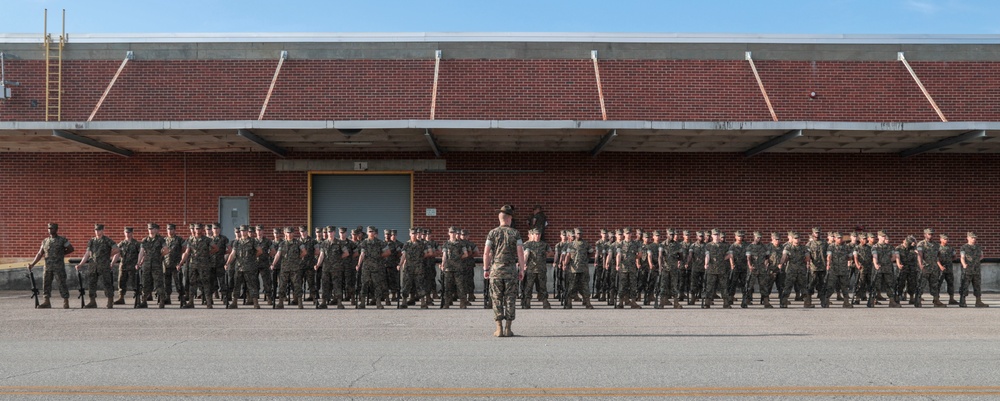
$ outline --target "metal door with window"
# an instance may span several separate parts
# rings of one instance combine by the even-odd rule
[[[221,233],[231,240],[234,240],[234,229],[244,224],[249,224],[249,199],[246,197],[220,197],[219,210],[219,222],[221,225]]]

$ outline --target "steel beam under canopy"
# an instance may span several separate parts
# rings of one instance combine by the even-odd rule
[[[67,140],[119,155],[125,157],[130,157],[135,154],[130,150],[120,148],[96,140],[71,133],[66,131],[58,130],[52,130],[52,136]]]
[[[242,137],[256,144],[280,157],[284,158],[287,154],[286,150],[258,136],[249,130],[241,129],[237,131],[238,136]]]
[[[784,134],[774,137],[765,142],[750,149],[744,152],[745,157],[750,157],[754,156],[791,139],[803,136],[801,129],[788,131]]]
[[[440,157],[444,154],[444,150],[439,146],[434,135],[433,135],[429,129],[425,129],[425,133],[424,134],[428,141],[432,149],[436,156],[436,157]]]
[[[602,136],[598,144],[590,151],[590,156],[595,157],[618,135],[616,129],[610,131],[606,134]]]
[[[950,146],[973,139],[986,137],[986,130],[973,130],[954,136],[942,139],[936,142],[922,145],[917,147],[905,150],[899,153],[903,157],[908,157],[934,150]]]

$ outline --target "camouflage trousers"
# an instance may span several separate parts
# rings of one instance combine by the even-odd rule
[[[188,295],[189,299],[193,299],[197,289],[200,288],[204,296],[210,297],[212,292],[212,286],[214,267],[206,266],[197,266],[193,262],[188,272],[191,273],[189,294]]]
[[[316,285],[317,272],[314,268],[315,264],[313,264],[300,270],[300,277],[296,282],[298,287],[300,287],[300,291],[304,292],[304,288],[308,288],[309,293],[312,298],[315,299],[319,296],[319,290]]]
[[[463,266],[463,276],[466,281],[466,286],[468,290],[470,295],[474,294],[476,289],[475,280],[475,264],[467,264]],[[487,294],[488,290],[484,288],[482,293]]]
[[[451,302],[456,296],[458,300],[463,300],[467,299],[469,291],[462,271],[457,270],[443,272],[442,302]]]
[[[360,299],[364,300],[367,294],[372,294],[376,302],[381,300],[388,296],[388,292],[386,283],[385,270],[381,265],[371,265],[365,264],[361,270],[361,287],[363,291]]]
[[[962,268],[961,282],[959,292],[962,297],[964,297],[968,295],[970,283],[973,288],[973,295],[980,298],[982,294],[981,289],[981,271],[977,269]]]
[[[407,265],[403,270],[401,274],[402,278],[401,293],[405,298],[422,298],[430,294],[425,285],[427,283],[424,279],[424,269],[420,266]]]
[[[322,299],[327,302],[340,301],[343,294],[343,286],[345,269],[339,266],[333,265],[325,265],[320,271],[321,279]]]
[[[776,274],[769,271],[762,272],[759,270],[755,269],[751,277],[758,285],[760,296],[765,298],[770,296]]]
[[[43,295],[50,298],[52,290],[52,283],[54,278],[58,279],[59,292],[62,298],[69,298],[69,293],[67,281],[67,274],[64,261],[54,261],[51,263],[47,261],[43,271]]]
[[[903,296],[904,294],[908,294],[912,297],[915,293],[916,287],[919,281],[919,274],[916,268],[912,266],[905,266],[899,272],[896,283],[896,294],[899,296]]]
[[[896,290],[896,279],[894,271],[895,267],[883,266],[883,268],[878,270],[875,275],[875,282],[873,283],[879,291],[885,290],[890,298],[894,298],[896,295],[895,288]]]
[[[680,287],[680,276],[679,271],[672,269],[667,269],[665,268],[660,270],[658,277],[658,282],[659,290],[656,296],[661,297],[674,298],[675,295]]]
[[[713,299],[717,289],[720,293],[724,300],[730,300],[730,295],[728,289],[729,273],[706,273],[706,299],[709,300]]]
[[[194,268],[192,264],[189,263],[186,269],[188,276],[188,289],[187,287],[188,294],[185,294],[189,297],[193,297],[197,295],[201,283],[200,279],[202,275],[200,269]]]
[[[175,285],[180,293],[183,284],[182,281],[182,274],[176,270],[176,263],[167,264],[165,261],[163,268],[164,284],[164,288],[166,296],[169,297],[172,295]]]
[[[918,288],[922,289],[924,285],[928,285],[931,296],[938,297],[940,293],[940,285],[942,270],[935,264],[925,268],[920,272],[919,277]]]
[[[139,269],[139,273],[141,278],[142,290],[143,295],[150,295],[154,293],[161,299],[165,299],[166,294],[164,290],[164,277],[162,268],[153,268],[153,266],[145,266]]]
[[[748,268],[747,266],[740,266],[738,265],[733,271],[728,283],[729,287],[727,289],[731,298],[738,292],[742,293],[746,287]]]
[[[949,297],[953,297],[955,292],[955,282],[953,270],[951,265],[944,265],[945,269],[941,273],[941,275],[938,281],[939,291],[942,285],[947,285],[947,292]]]
[[[437,293],[437,272],[438,270],[435,264],[433,259],[425,259],[423,279],[425,280],[424,285],[426,290],[432,293]]]
[[[872,280],[872,273],[873,267],[870,265],[862,265],[862,268],[857,271],[857,281],[855,287],[855,297],[859,299],[867,297],[867,292],[870,291],[870,287]]]
[[[302,300],[302,289],[301,285],[298,285],[302,280],[301,276],[302,270],[296,267],[285,268],[283,267],[280,271],[278,277],[278,282],[277,293],[279,299],[286,299],[286,295],[290,285],[293,300]]]
[[[120,296],[124,296],[128,290],[130,283],[135,283],[136,281],[138,272],[134,266],[127,267],[121,264],[118,269],[117,288]],[[137,287],[135,291],[138,291]]]
[[[247,288],[247,299],[255,298],[259,292],[258,270],[255,268],[248,270],[234,271],[234,280],[233,278],[234,288],[240,288],[245,284]]]
[[[809,270],[803,267],[790,267],[786,268],[783,288],[781,294],[780,299],[784,300],[788,299],[794,287],[798,286],[799,288],[806,289],[808,286],[810,275]]]
[[[624,271],[618,271],[619,277],[618,282],[618,289],[619,299],[621,303],[629,302],[630,300],[634,300],[638,293],[638,271],[632,271],[628,272]]]
[[[817,293],[819,297],[825,297],[826,288],[822,286],[828,272],[825,270],[817,270],[815,271],[811,271],[809,280],[808,289],[808,293],[810,296]]]
[[[389,291],[398,293],[400,290],[400,275],[398,270],[395,270],[399,263],[388,263],[385,268],[386,272],[386,277],[387,287]]]
[[[833,294],[838,293],[845,299],[850,299],[848,295],[850,284],[850,272],[846,271],[839,274],[828,272],[828,276],[826,278],[825,298],[829,299]]]
[[[593,277],[593,293],[595,298],[601,294],[604,290],[604,283],[606,271],[602,266],[598,266],[594,268]]]
[[[258,264],[258,270],[259,279],[262,285],[261,286],[264,294],[271,294],[273,285],[272,277],[271,272],[267,264]],[[258,293],[254,293],[249,296],[258,297]]]
[[[590,297],[590,275],[588,269],[585,269],[581,272],[577,273],[566,272],[567,282],[567,291],[566,295],[568,299],[572,299],[575,294],[579,294],[581,299],[585,300]]]
[[[699,299],[704,297],[704,295],[706,272],[704,268],[696,267],[692,267],[690,270],[690,283],[689,287],[692,299],[699,298]]]
[[[109,298],[114,297],[113,277],[113,273],[109,265],[105,266],[97,266],[92,264],[89,270],[88,278],[90,293],[92,295],[96,295],[99,281],[101,283],[104,289],[105,296]]]
[[[533,292],[537,292],[540,296],[540,299],[548,299],[547,282],[547,274],[545,271],[535,272],[530,271],[525,273],[525,294],[522,295],[526,299],[530,299]]]
[[[505,279],[490,278],[490,295],[492,302],[495,321],[506,320],[511,321],[515,319],[515,302],[518,290],[518,280],[515,278],[504,278]]]

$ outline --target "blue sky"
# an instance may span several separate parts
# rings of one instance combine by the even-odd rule
[[[0,0],[0,33],[30,33],[42,31],[42,9],[49,8],[51,31],[58,31],[59,10],[67,9],[67,31],[71,33],[186,33],[217,32],[625,32],[815,34],[1000,34],[1000,1],[984,0],[586,0],[404,0],[303,1],[299,0],[198,0]]]

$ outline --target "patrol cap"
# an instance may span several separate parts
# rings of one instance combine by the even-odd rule
[[[950,237],[946,234],[943,233],[938,236],[943,239],[947,239]]]
[[[771,234],[770,234],[772,238],[780,238],[780,234],[777,232],[771,232]]]
[[[877,235],[880,237],[888,237],[888,233],[886,231],[882,230],[881,230],[877,232]]]
[[[702,237],[704,236],[704,232],[702,231],[696,231],[696,236],[698,237]]]
[[[191,223],[188,225],[189,229],[190,230],[194,230],[198,224],[196,223]]]
[[[582,234],[582,229],[580,228],[574,228],[573,231],[576,234]]]
[[[607,229],[603,229],[603,228],[598,231],[602,234],[606,234],[608,231]]]
[[[865,236],[869,239],[873,239],[877,237],[872,233],[866,233]]]
[[[836,238],[842,237],[841,233],[837,232],[831,232],[831,236],[832,236]]]
[[[286,233],[292,233],[294,231],[293,227],[289,226],[287,226],[282,230]]]
[[[58,224],[56,223],[48,223],[47,226],[48,229],[58,229]]]
[[[451,226],[448,228],[448,232],[449,234],[453,233],[457,233],[458,231],[458,230],[455,226]]]
[[[667,235],[669,236],[673,236],[678,234],[679,233],[678,231],[671,228],[672,229],[667,229]]]
[[[213,227],[211,228],[215,229],[216,228],[221,229],[221,223],[215,222],[217,223],[213,223]]]
[[[643,232],[641,235],[643,239],[651,237],[649,236],[651,235],[647,232]]]
[[[133,227],[129,227],[128,226],[124,227],[124,232],[127,233],[132,233],[134,231]]]
[[[788,235],[789,238],[798,238],[799,234],[795,231],[788,231],[787,235]]]
[[[176,229],[176,225],[172,223],[168,223],[166,226],[166,229],[169,230],[174,230]],[[258,227],[260,227],[259,225]]]
[[[629,227],[625,227],[622,231],[623,234],[629,234],[631,232],[631,228]]]
[[[812,229],[812,233],[817,235],[821,233],[822,232],[821,228],[817,227],[813,227]]]
[[[425,228],[422,230],[423,234],[431,234],[432,232],[432,230],[428,228]]]
[[[507,215],[512,216],[514,212],[514,208],[510,205],[504,205],[499,209],[499,213],[502,213]]]
[[[539,234],[539,231],[537,229],[533,228],[531,229],[529,229],[528,233],[533,235],[538,234]]]
[[[215,228],[215,225],[212,223],[210,223],[206,225],[205,228],[211,229]]]
[[[378,228],[372,225],[368,225],[370,226],[367,226],[367,232],[373,232],[378,233]]]
[[[265,229],[265,227],[263,225],[259,224],[254,227],[257,230],[261,230],[261,231]]]
[[[652,233],[653,236],[660,236],[660,231],[658,230],[653,230]]]
[[[335,226],[330,225],[325,227],[327,233],[328,232],[336,232],[337,230]]]
[[[623,234],[623,230],[621,229],[616,229],[615,232],[616,237],[617,235],[621,235]]]
[[[925,228],[923,231],[924,234],[933,234],[934,232],[933,228]]]
[[[759,231],[754,231],[753,233],[753,237],[756,238],[762,238],[763,236],[761,232]]]
[[[314,229],[314,231],[318,232],[322,230],[325,227],[320,226],[316,226]]]
[[[857,238],[863,236],[863,235],[857,232],[853,232],[849,235],[853,238]]]
[[[745,235],[744,231],[740,230],[738,230],[734,232],[734,236],[739,237],[744,237]]]
[[[392,229],[391,231],[390,229],[390,234],[392,235],[396,235],[398,233],[397,229]]]
[[[102,224],[95,224],[94,226],[94,230],[96,231],[100,231],[104,230],[104,225]]]
[[[711,231],[711,235],[720,235],[722,234],[720,230],[716,229],[712,229]]]
[[[275,233],[279,233],[283,230],[280,228],[276,227],[271,230]]]
[[[468,230],[466,229],[461,229],[460,232],[461,235],[468,235]],[[393,234],[395,234],[395,230],[393,230]]]
[[[912,235],[910,235],[906,237],[906,242],[910,243],[914,243],[916,242],[916,238]]]
[[[970,231],[967,233],[967,237],[970,238],[977,238],[977,236],[974,232]]]
[[[690,235],[690,231],[688,230],[684,230],[680,232],[682,233],[680,234],[685,235]]]
[[[346,233],[348,230],[348,228],[346,227],[339,227],[339,232],[344,233]]]
[[[317,230],[323,233],[327,233],[331,232],[330,227],[321,227],[323,228],[317,227]]]
[[[245,225],[240,225],[239,230],[242,231],[249,231],[250,229],[249,225],[243,224]]]
[[[297,227],[299,231],[308,231],[308,227],[304,225],[301,225]]]
[[[828,237],[832,237],[835,236],[834,233],[835,232],[830,231],[832,232],[828,232],[827,235]]]
[[[148,223],[147,225],[147,229],[158,229],[161,227],[156,223]]]

